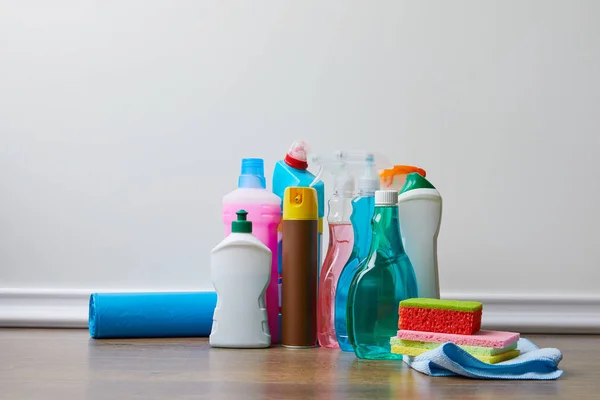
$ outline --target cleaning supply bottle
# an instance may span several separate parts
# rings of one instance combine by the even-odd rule
[[[277,162],[274,169],[273,182],[273,192],[283,200],[285,189],[290,186],[299,187],[312,187],[316,190],[318,202],[319,230],[319,268],[321,265],[321,255],[324,209],[324,186],[323,182],[319,180],[315,182],[315,175],[308,171],[308,167],[307,156],[308,152],[306,143],[302,141],[295,141],[292,145],[284,159]]]
[[[403,242],[406,252],[412,263],[417,280],[419,296],[426,298],[434,298],[439,299],[440,295],[439,287],[437,249],[437,240],[440,227],[442,212],[442,198],[434,186],[424,177],[417,173],[412,173],[407,176],[406,181],[400,192],[398,199],[399,217]]]
[[[399,191],[403,186],[405,182],[406,178],[408,174],[416,172],[425,177],[427,172],[425,170],[415,166],[403,165],[395,165],[391,168],[382,169],[379,174],[380,175],[381,185],[380,185],[382,189],[389,190],[394,189]]]
[[[300,348],[316,347],[317,342],[317,310],[318,252],[318,206],[316,189],[304,187],[287,187],[284,193],[282,230],[284,237],[282,252],[283,265],[282,282],[282,343],[283,347]]]
[[[248,219],[253,225],[253,234],[269,248],[272,254],[272,265],[270,282],[266,294],[266,300],[269,328],[272,343],[280,343],[279,308],[278,269],[277,262],[278,258],[277,233],[277,228],[281,220],[281,199],[267,189],[264,174],[264,161],[259,158],[244,158],[241,164],[241,174],[238,180],[238,188],[224,196],[222,202],[222,214],[225,227],[225,235],[231,233],[232,222],[236,220],[237,210],[244,209],[248,212]]]
[[[398,192],[394,190],[377,190],[375,194],[375,210],[373,220],[373,235],[370,250],[365,262],[361,264],[351,283],[348,296],[347,325],[349,340],[358,358],[369,359],[396,359],[402,356],[391,353],[390,338],[396,335],[398,328],[398,310],[400,301],[409,298],[418,297],[417,285],[414,272],[408,256],[405,254],[401,239],[398,217]]]
[[[360,262],[365,260],[368,255],[372,238],[372,222],[375,206],[375,191],[379,189],[380,179],[375,167],[374,155],[368,154],[365,158],[363,170],[358,183],[358,196],[352,200],[352,213],[350,218],[353,230],[354,246],[351,254],[339,277],[335,293],[335,332],[337,341],[341,351],[354,351],[348,339],[347,326],[347,306],[348,292],[353,278],[360,266]]]
[[[353,246],[353,231],[350,219],[352,211],[352,200],[354,193],[354,178],[349,172],[341,152],[338,152],[330,167],[334,178],[333,193],[328,203],[329,207],[328,215],[329,237],[329,243],[324,262],[321,268],[318,289],[318,339],[320,347],[333,348],[339,348],[336,337],[334,317],[335,313],[335,294],[339,276],[350,256]]]
[[[247,348],[260,348],[269,347],[271,343],[271,336],[269,332],[267,311],[265,303],[265,292],[271,276],[272,254],[268,247],[260,240],[252,234],[252,222],[247,220],[248,213],[244,210],[238,210],[237,215],[237,220],[231,223],[231,233],[218,245],[211,252],[211,276],[217,295],[217,302],[214,312],[212,330],[209,337],[209,344],[214,347]]]
[[[297,141],[292,144],[290,149],[283,160],[278,161],[275,165],[273,177],[273,191],[280,199],[280,213],[281,213],[285,190],[289,187],[308,187],[313,183],[312,187],[316,190],[318,206],[318,266],[320,269],[321,263],[321,256],[323,225],[324,209],[324,185],[322,181],[314,182],[315,176],[307,170],[308,166],[307,157],[307,146],[305,142],[301,141]],[[282,278],[282,260],[281,253],[283,238],[281,223],[278,229],[278,245],[279,255],[278,262],[279,284],[279,299],[281,308],[282,290],[281,284]]]

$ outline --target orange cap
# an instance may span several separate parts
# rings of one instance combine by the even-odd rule
[[[379,173],[380,179],[382,184],[389,187],[393,182],[395,176],[402,175],[407,175],[410,173],[416,172],[420,175],[424,177],[427,175],[425,170],[415,166],[403,165],[395,165],[393,168],[389,169],[380,170]]]

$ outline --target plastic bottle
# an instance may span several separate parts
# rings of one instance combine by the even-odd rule
[[[277,262],[278,258],[277,233],[277,228],[281,220],[281,199],[267,189],[264,174],[264,163],[262,159],[255,158],[242,159],[241,168],[241,174],[238,181],[238,188],[224,196],[222,203],[223,220],[225,227],[225,236],[231,232],[232,221],[236,220],[236,212],[241,209],[245,209],[248,213],[248,219],[253,225],[253,234],[269,248],[272,254],[272,266],[270,282],[266,294],[266,300],[269,328],[272,343],[280,343],[279,310],[278,269]]]
[[[366,155],[362,174],[359,179],[358,188],[358,196],[352,200],[352,213],[350,218],[353,230],[354,246],[351,254],[339,277],[335,294],[335,331],[338,344],[342,351],[354,351],[348,338],[347,327],[347,306],[348,292],[353,278],[360,266],[361,261],[365,260],[368,255],[372,239],[372,222],[375,205],[375,191],[379,189],[379,176],[375,168],[373,155]]]
[[[405,182],[406,178],[408,174],[416,172],[425,177],[427,172],[425,170],[415,166],[403,165],[394,165],[393,167],[381,170],[379,174],[380,176],[380,185],[382,189],[386,190],[390,190],[395,189],[399,191],[403,186]]]
[[[280,213],[282,213],[282,207],[285,190],[289,187],[308,187],[312,184],[317,193],[318,213],[318,264],[319,270],[321,265],[321,256],[323,225],[324,207],[324,185],[322,181],[314,182],[315,176],[307,170],[308,166],[307,157],[307,145],[302,141],[294,142],[284,159],[277,162],[274,169],[273,180],[273,191],[280,199]],[[283,238],[281,224],[278,229],[278,245],[279,255],[278,259],[279,287],[279,305],[281,308],[282,292],[282,260],[281,253]],[[279,316],[281,320],[281,313]]]
[[[358,358],[369,359],[399,359],[401,355],[391,354],[390,338],[396,335],[398,327],[398,312],[399,302],[408,298],[418,297],[417,285],[413,268],[402,246],[398,216],[398,192],[394,190],[380,190],[375,192],[375,211],[373,219],[373,237],[368,256],[355,275],[350,286],[348,298],[347,321],[349,339]]]
[[[321,255],[324,211],[325,211],[324,202],[325,191],[323,182],[319,180],[315,181],[315,175],[308,171],[308,166],[307,157],[308,152],[306,143],[302,141],[295,141],[292,145],[284,159],[277,162],[274,169],[273,182],[273,192],[283,200],[285,189],[288,187],[312,187],[316,190],[318,203],[319,233],[319,268],[321,265]]]
[[[442,212],[442,198],[434,186],[425,178],[417,173],[411,173],[406,177],[406,182],[400,192],[398,199],[399,216],[401,227],[401,233],[406,252],[412,263],[417,280],[419,296],[427,298],[440,298],[438,271],[437,248],[437,240],[440,227]]]
[[[231,233],[218,245],[211,252],[211,276],[218,298],[214,313],[212,329],[209,339],[210,345],[214,347],[247,348],[260,348],[269,347],[271,343],[271,337],[267,321],[268,317],[265,302],[265,290],[269,283],[271,272],[272,254],[268,247],[252,234],[252,223],[246,219],[248,213],[241,209],[237,214],[237,220],[232,222]]]
[[[343,158],[342,153],[338,153],[333,161],[323,163],[323,168],[331,168],[334,178],[333,193],[328,203],[329,207],[328,215],[329,237],[329,243],[324,262],[321,268],[318,289],[318,339],[320,347],[333,348],[339,348],[335,332],[335,294],[339,276],[349,258],[353,248],[354,236],[350,218],[352,211],[352,199],[354,195],[354,178],[349,172]]]
[[[304,187],[289,187],[284,192],[282,229],[284,237],[282,252],[283,263],[282,284],[282,345],[286,347],[299,348],[315,347],[317,343],[317,317],[318,245],[318,210],[316,189]]]

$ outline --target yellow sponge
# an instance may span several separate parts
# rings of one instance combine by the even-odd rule
[[[516,349],[518,343],[515,341],[514,343],[500,348],[475,346],[457,345],[470,354],[476,356],[480,355],[486,357],[492,356]],[[401,339],[397,337],[392,337],[389,344],[421,349],[430,350],[438,347],[443,344],[439,342],[430,342],[406,340]]]
[[[510,350],[503,353],[498,354],[490,356],[484,356],[477,354],[473,354],[469,353],[479,360],[490,364],[494,364],[500,362],[509,360],[519,356],[520,352],[519,350]],[[391,348],[392,353],[405,355],[412,356],[417,356],[429,350],[427,349],[407,346],[397,345],[392,345]]]

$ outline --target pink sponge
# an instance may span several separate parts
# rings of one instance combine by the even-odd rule
[[[425,342],[435,342],[439,343],[452,342],[458,345],[500,348],[508,346],[518,341],[520,334],[513,332],[497,331],[481,330],[476,333],[471,335],[467,335],[440,333],[406,330],[399,330],[397,334],[398,338],[405,340]]]

